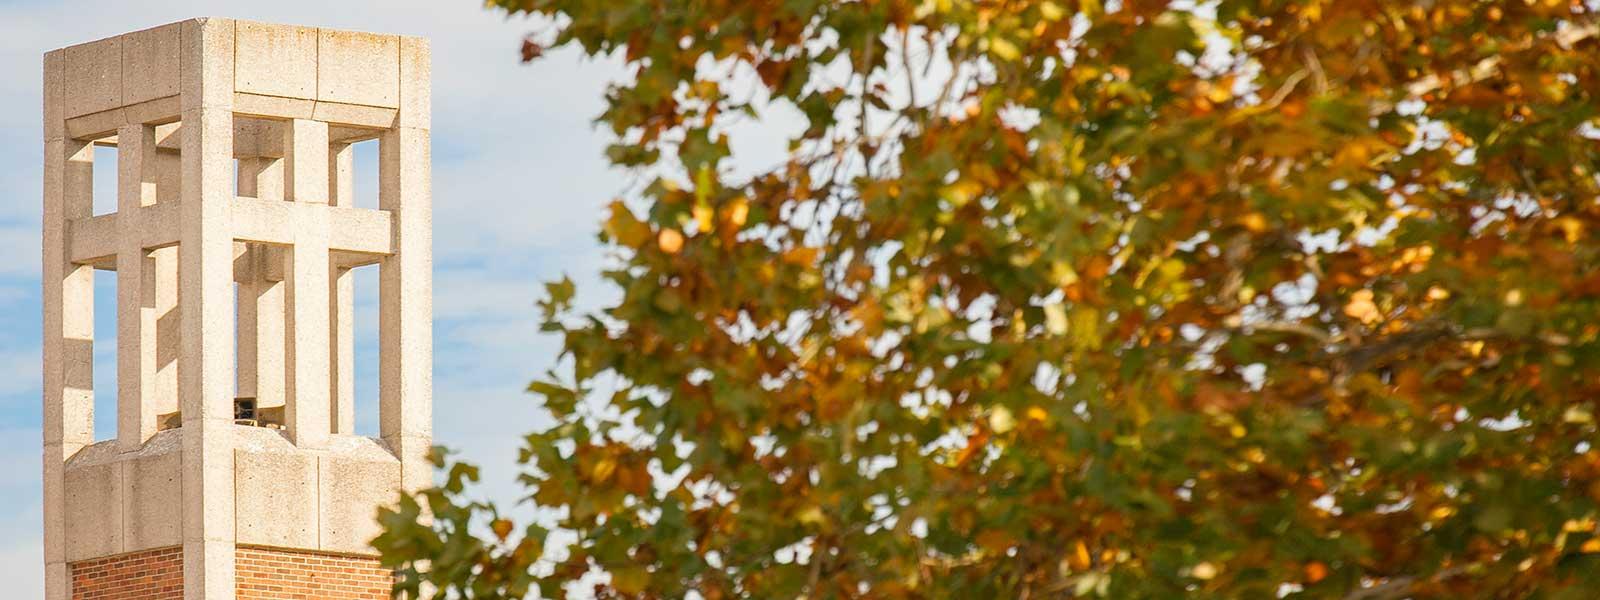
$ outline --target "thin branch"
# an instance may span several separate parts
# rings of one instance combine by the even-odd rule
[[[1404,576],[1390,579],[1384,583],[1371,587],[1354,590],[1345,596],[1343,600],[1389,600],[1403,597],[1411,592],[1413,587],[1422,580],[1415,576]],[[1441,581],[1462,574],[1467,570],[1464,565],[1443,570],[1427,578],[1428,581]]]

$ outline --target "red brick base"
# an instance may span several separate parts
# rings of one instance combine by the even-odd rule
[[[72,600],[183,600],[183,564],[181,547],[172,547],[72,563],[71,569]]]
[[[381,567],[377,558],[244,546],[236,549],[236,600],[389,600],[394,577],[392,572]],[[72,600],[183,600],[183,555],[181,547],[171,547],[71,563]]]
[[[381,567],[377,558],[255,547],[239,546],[236,552],[236,600],[389,600],[394,578],[393,572]]]

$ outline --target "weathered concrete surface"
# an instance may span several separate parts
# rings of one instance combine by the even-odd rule
[[[431,444],[431,227],[429,45],[418,38],[204,17],[51,51],[44,56],[44,461],[46,598],[69,599],[68,563],[181,544],[186,599],[233,599],[236,547],[241,544],[356,554],[369,553],[377,507],[432,480],[425,452]],[[370,265],[380,269],[380,440],[354,436],[352,269]],[[118,432],[93,431],[93,269],[118,271]],[[352,140],[380,139],[379,209],[353,207]],[[92,215],[94,145],[116,146],[119,152],[117,212]],[[233,418],[236,392],[284,413],[281,429],[236,424]]]

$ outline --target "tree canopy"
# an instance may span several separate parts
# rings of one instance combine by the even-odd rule
[[[389,510],[378,546],[412,591],[427,583],[443,597],[795,598],[1173,598],[1588,598],[1600,585],[1600,449],[1594,448],[1600,383],[1600,178],[1600,40],[1591,6],[1575,1],[1161,0],[491,0],[494,9],[550,23],[523,46],[525,60],[562,46],[623,62],[630,75],[609,89],[598,122],[614,140],[607,157],[648,182],[600,215],[616,298],[597,310],[575,309],[570,281],[549,283],[544,328],[563,339],[562,361],[529,387],[556,423],[526,436],[523,482],[547,522],[517,523],[463,493],[476,469],[452,464],[447,482]],[[729,131],[773,123],[774,114],[795,121],[782,164],[732,167]]]

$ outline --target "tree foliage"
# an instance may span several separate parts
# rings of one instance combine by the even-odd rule
[[[1594,448],[1600,381],[1598,137],[1600,42],[1592,9],[1579,1],[1163,0],[492,0],[498,10],[549,19],[550,29],[523,48],[528,59],[566,45],[622,60],[632,75],[609,90],[599,123],[616,138],[608,157],[647,181],[603,221],[618,297],[596,312],[573,309],[570,282],[549,284],[544,327],[563,339],[563,363],[530,386],[556,424],[526,436],[524,484],[550,520],[520,527],[461,493],[476,471],[456,464],[446,485],[401,504],[378,543],[411,590],[425,582],[464,599],[578,593],[627,598],[834,597],[1588,598],[1600,585],[1600,449]],[[731,167],[729,131],[772,123],[775,113],[796,121],[783,164],[742,175]]]

